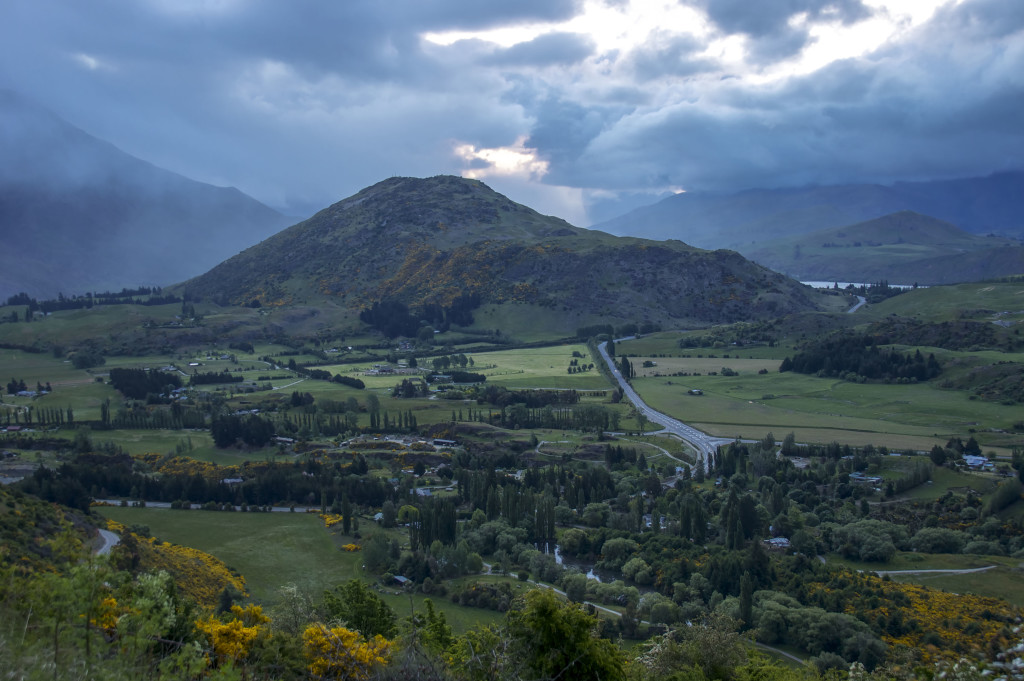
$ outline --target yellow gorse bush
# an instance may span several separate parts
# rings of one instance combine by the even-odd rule
[[[314,624],[303,631],[304,650],[311,676],[316,679],[330,679],[364,681],[370,677],[375,668],[388,664],[393,642],[378,635],[369,640],[364,639],[358,632],[342,627],[328,628],[320,624]]]
[[[920,651],[923,660],[930,661],[943,658],[953,660],[967,654],[981,654],[990,646],[1010,643],[1007,638],[1008,624],[1016,621],[1022,614],[1021,610],[1000,599],[969,594],[958,594],[931,588],[917,584],[888,581],[873,575],[850,576],[856,591],[866,594],[875,594],[875,598],[863,598],[847,602],[844,611],[865,621],[888,620],[895,618],[904,623],[898,634],[884,632],[881,637],[888,644]],[[818,590],[831,591],[823,583],[809,584],[811,594]]]
[[[341,514],[320,514],[319,516],[323,521],[326,528],[330,528],[338,524],[343,522],[344,518]]]
[[[225,587],[230,587],[245,595],[245,582],[244,578],[231,572],[223,561],[205,552],[189,547],[160,542],[153,538],[143,538],[136,535],[141,567],[151,571],[165,570],[171,575],[182,594],[192,599],[202,606],[212,608],[217,605],[219,596]]]
[[[117,626],[118,619],[123,613],[124,609],[113,596],[108,596],[100,602],[96,617],[90,620],[90,626],[101,629],[109,635],[112,635]]]
[[[263,614],[261,605],[249,605],[244,608],[235,605],[230,609],[234,617],[226,621],[212,615],[196,622],[196,628],[205,634],[214,653],[218,660],[226,660],[239,661],[248,656],[254,643],[268,629],[264,626],[271,620]]]

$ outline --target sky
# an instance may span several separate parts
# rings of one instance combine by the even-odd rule
[[[451,174],[477,178],[516,201],[584,227],[674,192],[968,177],[1024,167],[1024,0],[388,0],[9,0],[0,11],[0,87],[26,96],[86,131],[144,160],[203,182],[235,187],[290,215],[304,217],[387,177]]]

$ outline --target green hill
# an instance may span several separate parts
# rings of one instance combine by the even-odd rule
[[[398,302],[413,310],[523,305],[536,309],[535,323],[553,319],[566,330],[597,320],[645,320],[672,325],[701,324],[772,316],[817,308],[813,294],[796,282],[749,262],[733,251],[703,251],[677,241],[663,242],[618,237],[580,228],[515,203],[475,180],[443,176],[426,179],[393,178],[380,182],[245,251],[178,287],[179,291],[223,304],[268,307],[316,304],[322,309],[345,309],[352,316],[376,303]]]
[[[885,280],[894,283],[949,284],[1024,273],[1024,248],[1018,240],[971,234],[949,223],[909,211],[902,211],[845,227],[833,228],[761,243],[744,250],[746,256],[770,268],[804,280],[830,280],[868,282]]]

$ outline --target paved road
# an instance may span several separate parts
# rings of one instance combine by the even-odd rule
[[[984,567],[969,569],[920,569],[900,570],[878,571],[870,571],[880,576],[889,575],[908,575],[931,574],[967,574],[987,571],[996,568],[996,564]]]
[[[102,529],[98,529],[99,533],[104,543],[95,551],[96,555],[105,555],[109,554],[112,547],[117,545],[120,541],[118,535],[111,531]]]
[[[673,434],[692,445],[697,451],[705,466],[709,467],[710,457],[720,445],[731,443],[734,440],[712,437],[678,420],[653,409],[644,402],[621,374],[614,362],[607,352],[607,343],[603,342],[598,347],[600,353],[625,395],[639,412],[651,422],[663,426],[663,432]]]
[[[858,570],[858,572],[864,572],[873,573],[879,576],[892,575],[908,575],[931,574],[966,574],[984,572],[998,567],[996,564],[982,567],[970,569],[917,569],[895,570]],[[817,558],[822,564],[826,564],[826,557],[818,554]]]
[[[847,313],[852,314],[861,307],[866,304],[866,298],[858,295],[857,297],[859,302],[848,310]]]
[[[270,512],[291,512],[300,513],[313,512],[320,513],[320,506],[297,506],[293,509],[289,507],[272,506]],[[171,508],[171,503],[167,502],[145,501],[145,507],[167,509]],[[101,504],[118,507],[121,505],[121,500],[111,499],[96,499],[95,501]],[[192,504],[191,510],[201,510],[201,504]],[[135,501],[129,500],[128,502],[129,506],[134,506]],[[235,509],[237,511],[241,508],[236,506]]]

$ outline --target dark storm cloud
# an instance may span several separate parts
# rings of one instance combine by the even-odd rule
[[[501,77],[429,49],[419,36],[424,31],[478,29],[569,18],[575,11],[576,1],[500,3],[406,0],[388,3],[235,1],[200,3],[175,0],[144,2],[41,0],[12,5],[0,26],[0,86],[20,91],[96,136],[112,141],[128,152],[203,181],[235,185],[273,204],[323,205],[389,175],[458,172],[460,165],[450,152],[454,140],[469,139],[478,144],[499,146],[524,133],[520,107],[500,99],[506,84]],[[533,59],[539,58],[545,41],[538,41]],[[554,40],[547,42],[549,56],[556,56]],[[579,53],[581,40],[566,41]]]
[[[752,83],[750,74],[765,75],[810,44],[814,23],[851,24],[871,14],[860,0],[679,0],[708,16],[683,27],[665,23],[638,45],[606,44],[556,24],[580,12],[578,1],[492,3],[464,0],[397,0],[392,3],[248,0],[35,0],[7,4],[0,27],[0,87],[19,91],[87,131],[139,157],[202,181],[234,186],[278,207],[320,208],[386,176],[458,173],[469,163],[452,153],[460,143],[482,149],[513,146],[519,138],[549,164],[544,183],[599,190],[602,197],[632,189],[642,193],[671,187],[720,189],[845,181],[874,181],[982,174],[1019,164],[1024,152],[1021,112],[1024,93],[1024,1],[970,0],[940,9],[931,21],[875,51],[805,75]],[[504,48],[479,36],[441,45],[423,39],[426,32],[473,31],[554,22],[523,43]],[[726,63],[711,41],[740,37],[746,61]]]
[[[742,33],[754,38],[760,38],[776,34],[786,27],[791,18],[804,13],[812,20],[828,19],[848,23],[860,20],[870,16],[871,12],[860,0],[775,0],[768,2],[751,2],[747,0],[683,0],[685,4],[703,9],[711,20],[726,34]]]
[[[812,39],[806,27],[790,25],[791,20],[803,14],[810,22],[826,20],[847,24],[867,18],[872,12],[859,0],[777,0],[770,2],[751,2],[747,0],[684,0],[684,3],[704,10],[712,22],[726,35],[743,34],[749,39],[749,51],[759,61],[772,61],[796,55]]]
[[[657,106],[641,105],[610,122],[581,149],[570,134],[561,138],[566,146],[558,154],[538,145],[552,159],[570,159],[569,147],[579,154],[550,171],[552,176],[567,184],[600,188],[677,187],[714,190],[850,182],[875,182],[983,175],[1002,169],[1020,169],[1024,154],[1024,40],[1024,4],[981,0],[943,8],[933,19],[901,40],[862,57],[839,61],[811,74],[753,86],[738,78],[704,82],[676,81],[677,96]],[[770,25],[746,19],[731,26],[768,34]],[[559,138],[553,135],[535,139],[554,145]]]
[[[582,34],[553,32],[542,35],[530,41],[517,44],[509,48],[497,51],[482,62],[489,65],[504,66],[521,66],[540,67],[576,64],[594,53],[594,43],[589,37]]]
[[[586,106],[552,96],[531,107],[530,112],[538,121],[526,143],[526,147],[547,150],[545,157],[551,164],[552,170],[556,173],[601,133],[609,121],[619,117],[621,113],[613,108]],[[556,176],[550,179],[557,184],[560,179]]]
[[[624,59],[623,67],[631,70],[638,81],[643,82],[668,76],[684,77],[712,71],[718,66],[711,60],[700,56],[706,45],[693,35],[656,35],[635,50]]]

